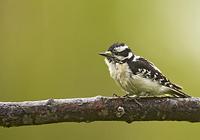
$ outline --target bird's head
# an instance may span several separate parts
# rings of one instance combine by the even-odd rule
[[[134,57],[134,55],[131,50],[126,44],[122,43],[113,43],[115,44],[111,45],[107,51],[100,53],[99,54],[105,57],[106,57],[107,60],[111,63],[111,62],[114,63],[124,63],[128,61]]]

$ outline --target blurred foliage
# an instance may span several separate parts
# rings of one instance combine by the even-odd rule
[[[79,0],[75,1],[65,0],[0,0],[0,7],[0,101],[12,101],[35,100],[51,98],[60,98],[83,97],[94,96],[99,95],[110,96],[114,93],[123,94],[110,77],[102,57],[98,56],[98,52],[105,50],[114,42],[124,42],[128,44],[136,54],[144,56],[152,61],[174,82],[182,85],[188,93],[194,96],[198,96],[198,90],[200,75],[198,74],[200,70],[199,56],[200,48],[200,16],[199,1],[195,0],[170,0],[166,1],[154,0],[149,1],[129,0],[103,0],[99,1],[89,0]],[[133,140],[131,139],[166,140],[171,139],[178,140],[197,139],[199,135],[198,129],[200,124],[194,124],[182,122],[138,122],[131,124],[127,124],[123,122],[96,122],[88,124],[82,123],[67,123],[38,126],[31,126],[5,129],[0,127],[0,139],[5,140],[9,140],[13,139],[18,140],[26,139],[33,140],[40,140],[68,139],[72,140],[79,139],[93,139],[97,140],[108,139],[122,140],[120,139]]]

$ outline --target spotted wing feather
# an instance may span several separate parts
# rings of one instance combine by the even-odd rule
[[[133,60],[130,64],[129,62],[129,66],[134,74],[136,75],[139,74],[143,76],[145,78],[152,79],[150,80],[155,81],[159,83],[164,86],[168,87],[173,90],[175,95],[176,94],[180,97],[184,97],[189,96],[185,94],[181,91],[179,90],[183,89],[179,86],[170,82],[171,81],[167,79],[155,65],[151,62],[150,62],[147,60],[141,57],[137,58],[134,62]]]

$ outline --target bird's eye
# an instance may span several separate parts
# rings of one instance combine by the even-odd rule
[[[113,54],[118,55],[120,53],[115,50],[113,50]]]
[[[126,57],[126,55],[127,57],[129,52],[125,50],[126,51],[118,52],[118,55]]]
[[[119,52],[114,52],[115,55],[119,55]]]
[[[113,50],[113,54],[115,55],[127,57],[130,51],[130,49],[125,49],[125,50],[118,52],[117,50]]]

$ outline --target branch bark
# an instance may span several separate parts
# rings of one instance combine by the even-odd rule
[[[104,121],[124,121],[130,123],[134,121],[179,121],[200,122],[200,98],[160,98],[162,97],[143,98],[137,99],[137,103],[133,98],[106,97],[98,96],[96,97],[84,98],[62,99],[53,99],[37,101],[13,102],[0,102],[0,126],[9,127],[15,126],[32,125],[36,125],[53,123],[64,122],[81,122]]]

